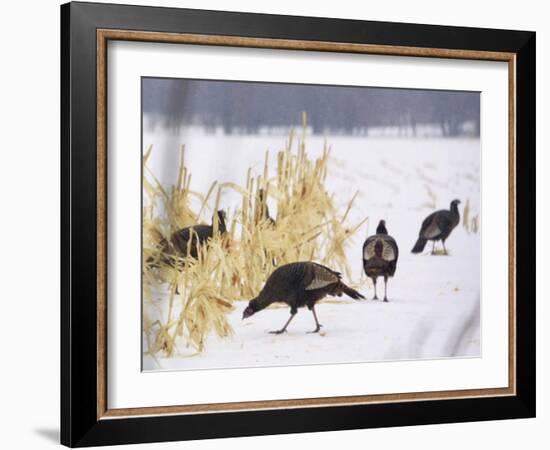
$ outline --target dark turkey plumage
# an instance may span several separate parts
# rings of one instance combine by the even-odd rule
[[[328,295],[339,296],[345,294],[354,299],[360,299],[364,298],[360,293],[344,284],[341,280],[341,274],[315,262],[297,262],[284,265],[274,270],[267,280],[263,288],[257,297],[249,302],[248,306],[243,313],[243,319],[251,316],[257,312],[262,310],[275,302],[285,302],[290,308],[290,317],[282,329],[270,332],[276,334],[283,333],[300,307],[307,306],[312,312],[315,320],[316,328],[311,332],[318,332],[322,326],[318,321],[314,307],[316,302]]]
[[[158,242],[157,247],[159,251],[158,257],[151,256],[146,259],[146,266],[148,269],[159,268],[161,264],[173,267],[180,266],[181,269],[181,263],[178,262],[178,256],[184,258],[188,256],[196,259],[198,255],[198,250],[202,244],[207,243],[208,239],[213,236],[213,226],[205,225],[195,225],[195,226],[182,229],[172,234],[169,241],[164,237]],[[217,212],[218,218],[218,230],[220,234],[226,233],[225,216],[225,212],[221,210]]]
[[[413,248],[411,253],[419,253],[423,251],[428,240],[433,241],[432,254],[435,252],[435,242],[441,240],[445,254],[448,254],[444,243],[453,230],[458,224],[460,220],[460,214],[458,208],[458,204],[460,204],[460,200],[454,199],[450,205],[450,210],[439,210],[429,215],[423,222],[420,230],[418,239]]]
[[[267,203],[266,193],[265,193],[264,189],[259,189],[258,194],[256,205],[256,222],[267,221],[268,225],[275,226],[277,222],[271,217]]]
[[[363,247],[363,265],[365,273],[373,281],[374,287],[374,300],[378,299],[376,288],[376,282],[378,277],[384,277],[384,301],[387,302],[387,283],[388,277],[393,277],[395,273],[398,259],[398,247],[394,238],[389,235],[385,226],[385,221],[381,220],[376,230],[376,234],[369,237],[365,240]]]
[[[179,254],[183,256],[189,256],[197,259],[200,246],[207,243],[208,240],[214,236],[214,216],[212,220],[212,225],[196,225],[184,228],[172,234],[170,241]],[[218,232],[222,235],[226,233],[225,212],[221,210],[217,212],[218,222]]]

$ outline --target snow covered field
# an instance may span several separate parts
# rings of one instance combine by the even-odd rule
[[[342,210],[356,191],[360,193],[348,221],[351,225],[368,216],[369,220],[349,244],[347,255],[353,270],[353,279],[344,282],[362,282],[359,289],[368,299],[362,301],[328,298],[316,308],[319,319],[324,326],[319,334],[306,334],[314,328],[313,315],[306,309],[301,309],[284,335],[270,335],[267,331],[280,328],[288,318],[289,308],[278,305],[261,312],[246,320],[240,320],[247,302],[238,302],[229,319],[235,333],[229,338],[208,337],[205,353],[198,355],[182,341],[175,356],[166,359],[162,354],[143,356],[143,370],[164,370],[311,364],[427,358],[480,357],[480,234],[466,229],[461,223],[446,241],[450,256],[430,256],[431,242],[422,255],[410,254],[424,216],[437,209],[448,209],[450,200],[461,199],[460,213],[468,201],[470,220],[480,213],[480,143],[478,139],[400,138],[383,138],[327,136],[332,158],[326,185],[328,192],[334,192]],[[155,144],[149,166],[164,184],[169,185],[175,181],[180,144],[186,145],[186,164],[193,174],[192,189],[205,192],[214,180],[244,183],[247,168],[252,167],[261,173],[266,150],[270,151],[271,168],[275,167],[275,153],[284,147],[285,136],[231,136],[190,133],[170,134],[160,131],[144,133],[144,148]],[[362,245],[365,238],[373,233],[380,218],[385,220],[389,232],[396,240],[400,249],[396,275],[388,284],[389,304],[372,300],[373,288],[362,273]],[[312,158],[320,154],[325,137],[307,136],[307,151]],[[231,215],[239,205],[238,197],[228,194],[222,198],[223,206]],[[210,223],[210,211],[203,216],[204,223]],[[276,216],[275,204],[270,201],[270,211]],[[383,291],[383,282],[379,280],[379,296]]]

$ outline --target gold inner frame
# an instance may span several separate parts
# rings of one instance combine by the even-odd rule
[[[229,412],[236,411],[333,406],[429,400],[440,400],[480,397],[512,396],[516,394],[516,238],[516,173],[515,166],[516,150],[515,145],[516,111],[515,105],[516,91],[516,54],[512,53],[436,48],[427,48],[332,42],[255,38],[231,36],[166,33],[106,29],[97,29],[97,36],[97,339],[97,419],[112,419],[117,417]],[[509,143],[508,147],[509,167],[509,229],[508,234],[509,258],[508,319],[509,339],[508,346],[509,352],[508,387],[496,388],[347,396],[219,403],[192,405],[155,406],[134,408],[109,409],[107,403],[107,294],[106,290],[107,272],[107,184],[107,44],[108,40],[114,40],[259,48],[354,53],[417,57],[428,57],[499,61],[508,63],[509,85]]]

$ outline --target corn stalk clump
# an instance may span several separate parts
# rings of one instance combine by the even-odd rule
[[[463,209],[462,222],[463,227],[464,227],[468,234],[472,233],[476,234],[479,230],[479,214],[473,214],[471,208],[469,199],[467,199],[465,205]]]
[[[168,357],[176,352],[178,339],[200,352],[204,350],[206,337],[213,331],[220,337],[227,337],[233,332],[226,315],[234,308],[234,301],[248,300],[256,296],[273,270],[280,265],[301,260],[313,260],[340,271],[350,280],[351,272],[345,254],[349,239],[367,219],[355,224],[347,224],[347,218],[357,194],[346,203],[338,205],[334,195],[325,188],[330,150],[326,143],[321,154],[316,160],[308,157],[304,136],[297,140],[292,132],[284,148],[276,154],[276,167],[270,171],[268,152],[265,156],[263,173],[254,175],[252,169],[242,168],[247,181],[242,187],[233,183],[214,182],[206,194],[191,190],[191,175],[185,165],[182,151],[178,181],[169,190],[165,189],[147,169],[148,151],[144,157],[144,188],[145,198],[143,212],[143,268],[144,328],[147,352],[153,356],[161,351]],[[195,258],[174,250],[170,242],[170,235],[179,229],[200,223],[200,217],[208,218],[214,215],[214,234],[207,244],[201,246]],[[229,212],[226,222],[227,232],[222,235],[216,232],[218,226],[215,212],[222,208]],[[237,192],[241,200],[237,205],[221,205],[221,199],[225,190]],[[276,206],[276,213],[267,206]]]

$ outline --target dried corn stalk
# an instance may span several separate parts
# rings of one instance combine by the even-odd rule
[[[347,215],[353,206],[356,194],[349,202],[343,214],[339,216],[333,195],[324,188],[331,149],[325,144],[321,156],[315,160],[308,158],[304,136],[297,140],[291,131],[284,149],[277,153],[277,163],[274,172],[270,170],[266,153],[263,174],[255,177],[248,168],[246,186],[238,186],[233,183],[215,182],[205,195],[191,190],[191,175],[185,165],[183,147],[181,153],[179,174],[175,185],[166,190],[148,169],[146,163],[149,151],[144,158],[143,261],[144,334],[148,353],[154,356],[159,351],[168,356],[176,354],[178,338],[199,352],[204,351],[206,338],[212,331],[222,338],[233,333],[226,316],[233,308],[233,301],[246,300],[256,296],[275,267],[286,263],[303,260],[315,260],[341,271],[350,279],[351,271],[345,256],[345,248],[348,240],[366,220],[354,225],[346,224]],[[197,224],[199,217],[210,215],[221,207],[237,207],[227,222],[227,232],[223,237],[216,233],[206,246],[201,247],[196,259],[184,258],[169,245],[170,235],[180,228]],[[241,195],[241,205],[219,205],[223,190],[233,190]],[[267,216],[267,199],[277,203],[277,217]],[[197,211],[191,210],[191,197],[200,199],[201,205]]]

